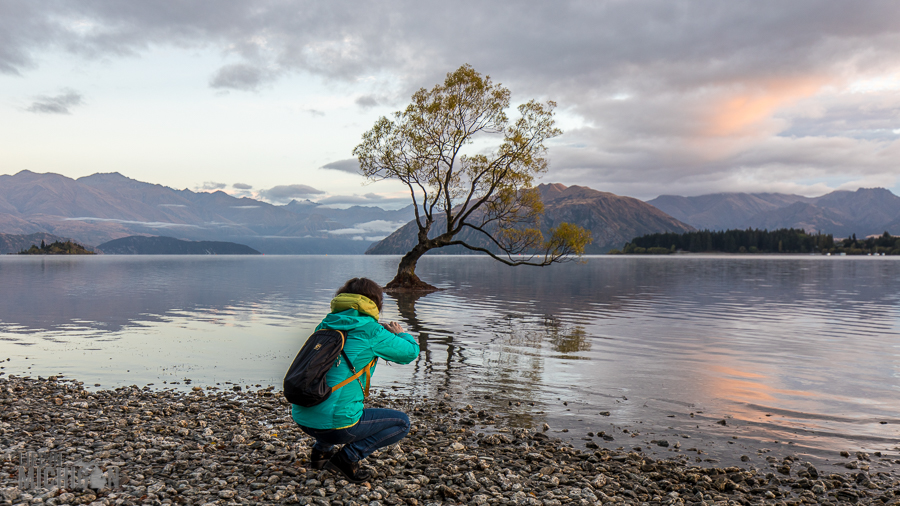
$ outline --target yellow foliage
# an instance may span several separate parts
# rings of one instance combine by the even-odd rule
[[[414,93],[408,106],[403,110],[378,120],[352,152],[359,160],[361,173],[371,181],[396,178],[407,185],[414,204],[419,232],[418,255],[430,249],[456,244],[499,258],[487,249],[460,241],[456,236],[466,228],[480,232],[507,256],[507,263],[541,265],[562,260],[571,255],[581,255],[590,240],[590,233],[576,225],[560,224],[546,241],[538,228],[543,208],[539,193],[533,186],[535,176],[547,171],[545,141],[563,133],[555,126],[554,111],[556,103],[531,100],[518,106],[518,117],[512,122],[506,115],[510,100],[510,90],[475,71],[470,65],[463,65],[430,90],[423,88]],[[494,150],[468,154],[465,149],[476,141],[494,139]],[[544,250],[544,258],[537,263],[524,259],[511,260],[511,255]],[[436,217],[442,216],[445,229],[430,233]]]

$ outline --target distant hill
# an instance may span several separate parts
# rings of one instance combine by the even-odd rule
[[[42,241],[46,244],[50,244],[56,242],[65,242],[70,240],[70,239],[46,233],[20,234],[10,234],[0,233],[0,254],[15,254],[21,251],[29,249],[32,245],[39,246]],[[85,249],[92,250],[88,245]]]
[[[551,228],[563,222],[576,224],[591,231],[594,242],[586,248],[586,254],[599,254],[622,246],[634,237],[656,232],[686,232],[694,229],[640,200],[580,186],[567,187],[559,183],[538,185],[544,203],[545,211],[541,223],[541,229],[546,235]],[[385,239],[374,244],[367,250],[366,254],[404,254],[415,244],[417,231],[415,222],[411,221]],[[476,232],[465,232],[458,237],[472,244],[490,249],[490,244]],[[463,247],[453,246],[433,250],[428,254],[463,254],[471,252]],[[435,236],[444,224],[440,221],[432,229]]]
[[[76,180],[56,174],[40,174],[22,171],[14,175],[0,175],[0,232],[12,234],[42,233],[70,237],[81,243],[97,244],[135,235],[164,235],[186,240],[226,241],[248,244],[266,253],[362,253],[369,244],[386,236],[414,216],[411,207],[398,211],[389,211],[376,207],[355,206],[348,209],[330,209],[311,202],[275,205],[249,198],[237,198],[220,191],[211,193],[180,190],[134,180],[117,173],[94,174]]]
[[[812,199],[812,203],[818,208],[830,210],[845,217],[849,228],[839,235],[846,236],[855,233],[859,235],[880,235],[885,231],[884,226],[900,218],[900,198],[885,188],[861,188],[856,191],[837,191]]]
[[[212,241],[186,241],[164,236],[130,236],[101,244],[96,248],[104,254],[133,255],[253,255],[262,253],[245,245],[228,242]]]
[[[862,236],[879,235],[886,231],[895,233],[900,231],[900,198],[888,190],[881,188],[868,189],[862,188],[856,191],[836,191],[816,198],[770,193],[724,193],[690,197],[664,195],[647,202],[682,221],[700,229],[719,230],[757,228],[772,230],[783,228],[801,228],[809,232],[822,231],[842,238],[855,234]]]
[[[320,216],[324,219],[340,223],[360,223],[378,220],[397,222],[397,221],[406,222],[414,216],[413,205],[411,204],[399,210],[386,210],[372,206],[353,206],[345,209],[327,208],[310,201],[299,201],[293,200],[283,207],[298,215],[307,217]]]
[[[698,229],[723,230],[745,228],[746,220],[756,215],[788,206],[797,202],[805,202],[810,200],[802,196],[771,193],[721,193],[690,197],[663,195],[647,202],[673,217]]]
[[[898,218],[883,226],[886,232],[887,231],[893,235],[900,235],[897,231],[900,231],[900,215]],[[868,234],[865,236],[871,235],[875,235],[873,234]]]
[[[807,202],[797,202],[790,205],[761,213],[744,220],[742,228],[749,228],[771,230],[782,228],[784,223],[790,223],[792,228],[802,229],[808,232],[823,231],[841,237],[852,234],[853,225],[844,214],[827,208],[822,208]]]

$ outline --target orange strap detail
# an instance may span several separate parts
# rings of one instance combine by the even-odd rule
[[[377,362],[377,357],[364,368],[357,372],[353,375],[342,382],[332,387],[332,392],[333,392],[341,388],[351,382],[358,379],[365,371],[366,374],[366,385],[364,389],[364,397],[368,397],[369,393],[369,388],[371,380],[371,367]]]

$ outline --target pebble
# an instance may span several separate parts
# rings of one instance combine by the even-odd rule
[[[604,449],[595,444],[584,451],[539,429],[506,426],[502,418],[460,403],[463,407],[450,406],[450,401],[372,395],[369,407],[390,407],[408,412],[412,423],[409,436],[396,445],[374,453],[364,463],[377,473],[371,482],[353,485],[329,472],[310,470],[308,456],[312,441],[290,420],[290,406],[273,387],[250,390],[193,387],[189,392],[133,387],[89,392],[79,382],[58,377],[34,379],[11,376],[0,379],[0,505],[36,504],[84,504],[100,506],[144,505],[281,504],[348,506],[377,505],[554,505],[647,504],[651,505],[812,504],[897,504],[900,500],[900,483],[892,482],[889,475],[859,469],[872,461],[867,453],[856,453],[857,471],[826,474],[794,457],[776,462],[780,475],[752,468],[700,466],[683,455],[658,460],[636,451]],[[68,463],[81,459],[120,468],[121,484],[115,489],[86,490],[48,489],[17,490],[18,454],[22,450],[61,455]],[[657,440],[654,444],[664,447],[669,441]]]

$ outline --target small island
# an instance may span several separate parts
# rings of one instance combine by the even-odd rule
[[[95,255],[93,251],[88,250],[83,246],[74,242],[69,240],[65,241],[55,241],[48,245],[42,240],[40,246],[33,244],[28,249],[20,251],[18,255]]]

